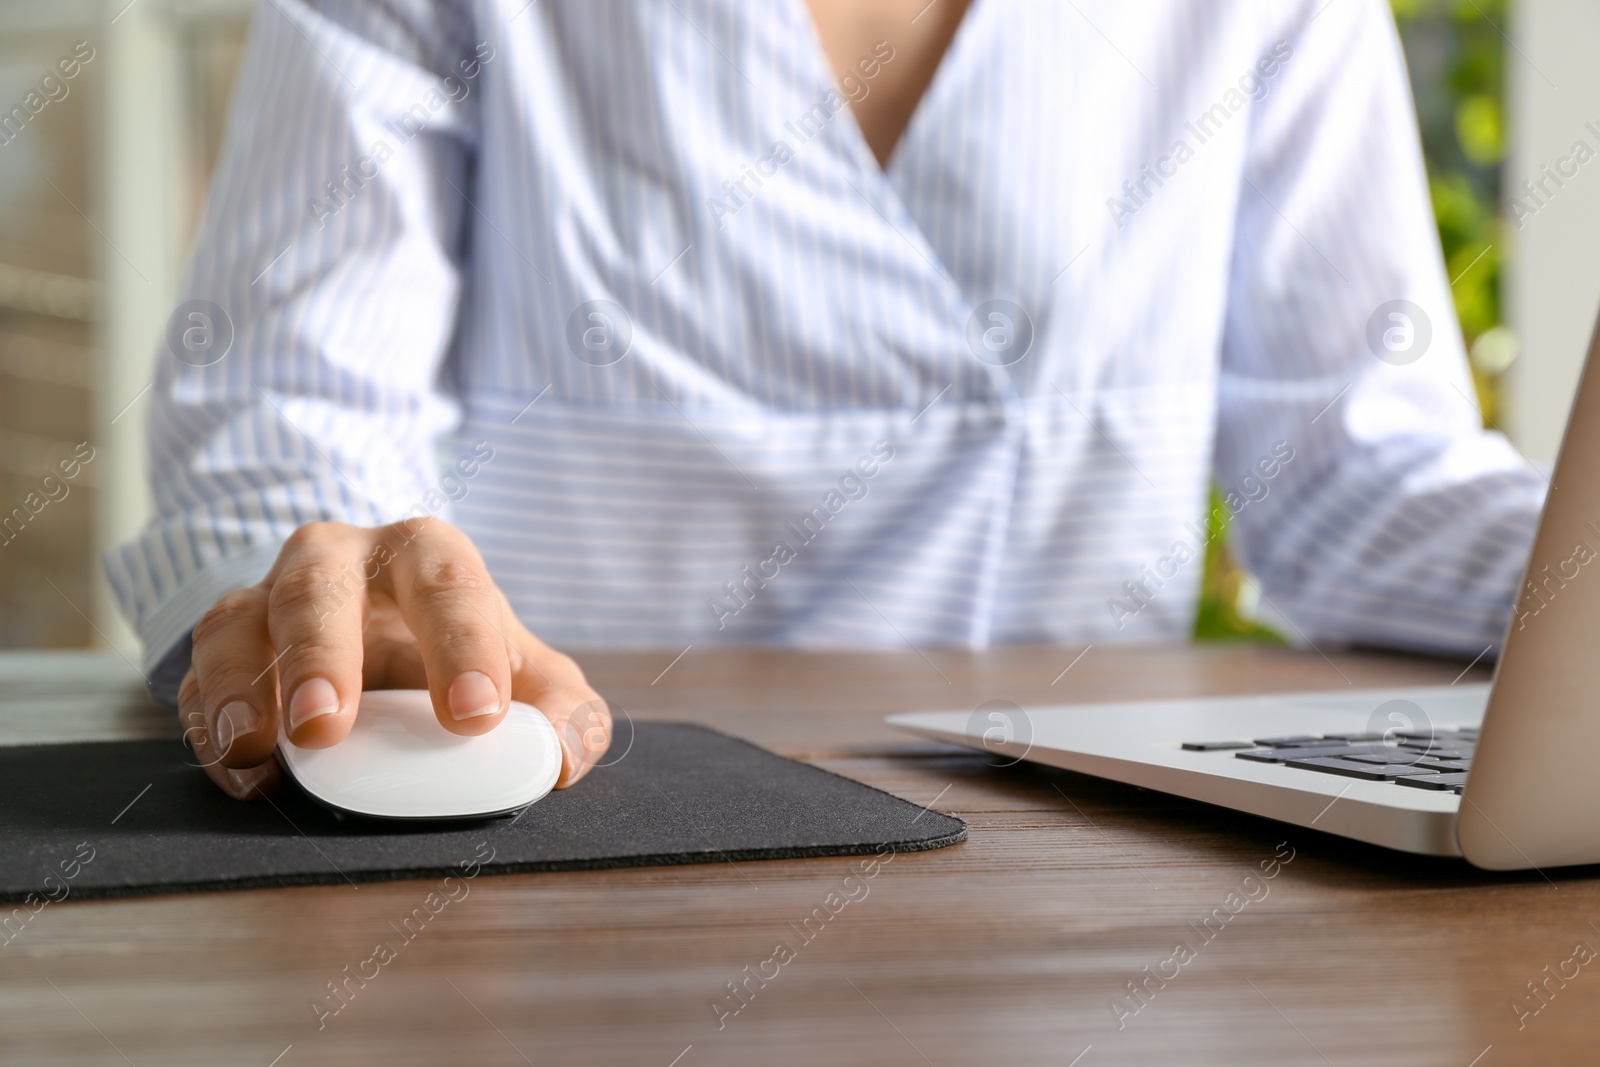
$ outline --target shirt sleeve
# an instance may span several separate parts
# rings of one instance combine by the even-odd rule
[[[1383,0],[1304,2],[1277,32],[1292,53],[1254,111],[1241,186],[1222,363],[1215,467],[1219,488],[1229,498],[1235,550],[1259,581],[1268,611],[1302,642],[1365,642],[1474,656],[1502,640],[1547,482],[1499,433],[1484,432],[1434,228],[1405,66],[1392,18]]]
[[[264,0],[258,9],[193,260],[158,356],[149,404],[149,450],[156,517],[136,538],[106,553],[109,580],[143,640],[146,671],[170,680],[193,625],[223,591],[259,580],[294,527],[319,519],[378,525],[413,513],[438,478],[437,441],[459,421],[458,407],[439,379],[454,327],[477,126],[477,87],[493,49],[475,38],[471,20],[448,4],[403,0],[383,4]]]

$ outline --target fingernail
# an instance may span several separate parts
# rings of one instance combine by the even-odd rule
[[[226,774],[235,787],[234,795],[235,799],[246,799],[250,791],[265,780],[271,769],[270,764],[264,764],[258,767],[241,770],[228,770]]]
[[[569,781],[574,781],[588,770],[588,758],[582,734],[571,719],[566,719],[560,725],[559,730],[564,746],[571,757],[573,768],[573,772]]]
[[[240,699],[229,703],[220,710],[216,718],[214,740],[221,753],[228,753],[239,734],[252,732],[260,726],[260,716],[250,704]]]
[[[338,695],[331,683],[321,678],[312,678],[301,684],[292,695],[288,714],[290,731],[294,730],[313,718],[337,712],[339,708]]]
[[[448,706],[453,719],[460,720],[497,713],[502,707],[499,693],[492,680],[482,672],[466,671],[457,676],[450,687],[448,694]]]

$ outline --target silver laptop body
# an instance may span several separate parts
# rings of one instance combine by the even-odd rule
[[[1579,547],[1600,544],[1600,333],[1597,324],[1522,586],[1536,611],[1514,612],[1492,683],[1447,686],[1021,708],[998,701],[978,709],[893,715],[890,724],[919,735],[983,750],[995,764],[1027,760],[1141,786],[1409,852],[1463,857],[1480,867],[1505,871],[1600,862],[1600,594],[1600,570],[1573,563]]]

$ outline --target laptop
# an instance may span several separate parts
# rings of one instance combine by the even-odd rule
[[[895,714],[887,722],[915,734],[986,751],[993,763],[1032,761],[1198,800],[1411,853],[1461,857],[1484,869],[1515,870],[1600,862],[1600,355],[1600,329],[1597,323],[1528,564],[1519,610],[1513,613],[1491,683],[1023,708],[997,701],[974,710]]]

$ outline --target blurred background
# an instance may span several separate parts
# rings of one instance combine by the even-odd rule
[[[230,93],[255,0],[0,0],[0,647],[137,647],[101,577],[98,554],[142,525],[149,512],[142,451],[148,378],[222,137]],[[1591,56],[1600,35],[1600,5],[1591,0],[1392,0],[1411,70],[1439,231],[1486,418],[1537,463],[1553,460],[1600,294],[1600,202],[1600,161],[1530,194],[1526,187],[1583,143],[1600,154],[1600,67]],[[1276,640],[1276,635],[1253,621],[1253,584],[1230,560],[1220,538],[1212,541],[1195,635],[1205,639]],[[60,464],[89,455],[67,479]]]

